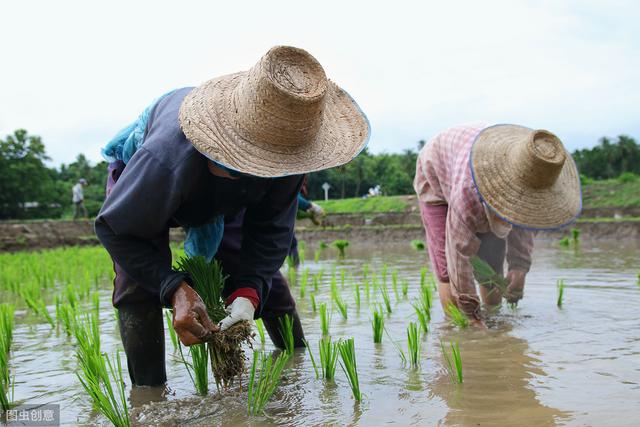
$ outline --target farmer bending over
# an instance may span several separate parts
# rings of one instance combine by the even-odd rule
[[[133,385],[160,385],[166,382],[162,306],[173,308],[173,324],[183,344],[190,345],[206,341],[218,328],[225,329],[238,322],[278,311],[269,307],[272,282],[290,248],[302,174],[344,164],[356,156],[366,144],[370,132],[367,119],[350,96],[327,78],[321,65],[306,51],[290,47],[274,47],[251,70],[215,78],[196,88],[180,89],[165,95],[111,141],[102,153],[110,162],[111,188],[95,223],[96,233],[113,258],[115,271],[113,303],[118,310],[121,335]],[[185,247],[187,254],[213,258],[221,241],[225,218],[238,215],[243,213],[235,268],[230,272],[232,288],[226,289],[229,316],[216,325],[208,318],[203,301],[192,288],[189,274],[172,270],[169,243],[169,227],[184,227],[187,232]]]
[[[471,320],[474,325],[484,327],[470,260],[475,254],[485,261],[502,276],[505,257],[508,265],[506,298],[510,303],[522,299],[526,275],[530,268],[534,230],[559,228],[573,221],[581,211],[581,197],[579,177],[575,164],[559,139],[548,131],[531,129],[516,125],[461,125],[447,130],[436,136],[423,147],[418,157],[414,187],[419,199],[422,219],[426,232],[429,256],[438,281],[438,289],[443,309],[450,303],[456,304]],[[502,297],[497,288],[492,292],[486,286],[480,286],[480,295],[486,305],[499,305]]]

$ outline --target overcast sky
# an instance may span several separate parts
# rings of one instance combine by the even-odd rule
[[[601,136],[625,134],[640,138],[639,108],[640,104],[640,2],[634,1],[393,1],[207,1],[55,1],[3,0],[0,6],[0,138],[20,127],[42,137],[55,164],[71,162],[81,152],[93,160],[100,160],[99,148],[116,132],[134,119],[149,102],[171,88],[195,85],[213,77],[250,68],[272,45],[287,44],[306,49],[320,61],[329,77],[350,92],[368,116],[372,125],[371,151],[402,151],[454,124],[480,120],[499,123],[516,123],[557,132],[570,150],[594,145]]]

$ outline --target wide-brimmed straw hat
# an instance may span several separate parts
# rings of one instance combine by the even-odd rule
[[[480,132],[472,146],[470,163],[474,182],[481,198],[498,216],[515,225],[533,229],[549,229],[558,228],[573,222],[581,212],[581,189],[578,171],[571,156],[566,150],[558,137],[546,130],[535,130],[516,125],[504,124],[489,127]]]
[[[210,159],[232,170],[260,177],[273,177],[312,172],[345,164],[354,158],[367,144],[371,132],[367,118],[349,94],[328,79],[320,63],[305,50],[284,46],[278,46],[271,49],[249,70],[212,79],[191,91],[184,99],[180,109],[179,119],[182,130],[197,150]]]

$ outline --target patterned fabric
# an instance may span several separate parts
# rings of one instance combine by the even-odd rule
[[[452,294],[459,306],[468,315],[479,318],[480,301],[477,294],[470,259],[478,252],[480,241],[476,234],[490,232],[488,220],[471,176],[469,161],[471,147],[478,133],[489,125],[482,123],[476,123],[453,127],[437,135],[425,145],[419,154],[414,182],[414,188],[421,202],[431,205],[448,205],[445,227],[434,227],[445,236],[427,242],[428,246],[444,244],[444,248],[435,246],[429,252],[438,255],[437,265],[446,265],[451,285]],[[514,227],[507,237],[507,260],[510,270],[517,269],[528,272],[531,262],[531,254],[533,247],[533,232]]]

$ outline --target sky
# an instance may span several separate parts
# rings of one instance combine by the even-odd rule
[[[80,152],[93,161],[100,161],[100,148],[159,95],[174,88],[197,85],[213,77],[248,69],[272,46],[282,44],[304,48],[319,60],[329,78],[348,91],[367,115],[372,125],[371,152],[397,152],[417,146],[417,141],[431,137],[450,126],[466,122],[513,123],[554,131],[570,150],[594,146],[600,137],[626,134],[640,139],[640,30],[640,1],[518,1],[323,1],[319,2],[291,1],[67,1],[3,0],[0,4],[0,139],[21,127],[42,138],[54,165],[72,162]]]

